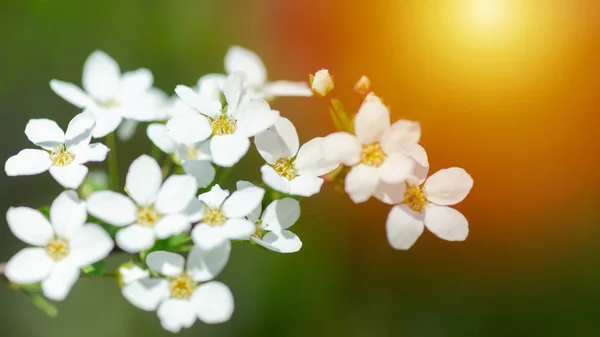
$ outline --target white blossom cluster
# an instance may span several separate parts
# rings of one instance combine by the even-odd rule
[[[402,120],[391,123],[389,109],[372,91],[367,78],[361,79],[354,89],[365,97],[353,121],[342,111],[335,112],[348,123],[337,124],[340,132],[313,139],[301,144],[294,124],[271,107],[268,101],[281,96],[326,96],[335,86],[327,70],[320,70],[309,82],[269,81],[259,56],[238,46],[230,48],[225,58],[225,74],[209,74],[200,78],[194,87],[178,85],[172,98],[154,87],[150,70],[142,69],[122,73],[117,63],[103,52],[96,51],[85,61],[81,86],[57,80],[50,81],[51,90],[83,111],[70,120],[65,133],[52,119],[32,119],[26,124],[25,135],[37,148],[23,150],[6,160],[5,169],[8,176],[35,175],[47,171],[65,190],[50,205],[48,212],[27,207],[11,207],[7,213],[7,222],[14,235],[31,247],[23,249],[7,262],[4,274],[11,283],[39,290],[47,299],[63,301],[82,273],[88,274],[111,253],[131,253],[131,261],[119,267],[116,274],[124,297],[139,309],[156,312],[162,326],[173,333],[192,326],[197,319],[207,323],[222,323],[230,318],[234,310],[233,295],[227,286],[214,280],[228,263],[232,242],[245,241],[279,253],[292,253],[301,250],[302,240],[288,229],[300,218],[300,199],[318,194],[326,180],[343,184],[345,191],[356,204],[373,197],[393,206],[386,223],[388,239],[392,247],[405,250],[411,247],[426,227],[440,238],[451,241],[463,241],[468,235],[468,223],[464,216],[450,206],[462,201],[470,191],[474,180],[461,168],[444,169],[427,178],[429,165],[425,151],[419,144],[421,132],[418,122]],[[130,138],[139,123],[147,123],[146,134],[155,147],[164,153],[165,163],[159,163],[155,157],[143,154],[131,163],[123,186],[83,193],[89,162],[103,162],[114,150],[101,143],[92,143],[92,139],[118,137],[124,141]],[[236,164],[250,151],[251,141],[265,163],[260,168],[261,182],[238,181],[233,192],[223,189],[218,177]]]

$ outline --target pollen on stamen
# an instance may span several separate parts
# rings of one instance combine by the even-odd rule
[[[383,151],[382,146],[378,143],[375,143],[367,145],[363,145],[360,157],[360,162],[366,165],[374,167],[379,167],[384,161],[387,156]]]
[[[190,298],[194,291],[196,287],[195,283],[190,277],[186,275],[182,275],[171,279],[170,286],[170,292],[172,297],[179,299],[186,299]]]
[[[99,105],[104,108],[109,109],[114,108],[119,106],[121,104],[115,99],[107,99],[107,100],[99,102]]]
[[[51,152],[50,157],[53,165],[56,166],[62,167],[66,166],[70,164],[74,161],[76,155],[70,152],[66,149],[65,145],[59,145]]]
[[[233,134],[236,129],[236,120],[232,117],[226,114],[223,114],[212,120],[211,124],[212,130],[213,135],[224,135]]]
[[[70,251],[70,249],[67,241],[63,240],[64,239],[55,238],[46,245],[46,253],[55,261],[60,261],[67,257]]]
[[[256,225],[255,232],[251,236],[257,239],[262,239],[265,234],[266,234],[266,230],[264,230],[262,225],[264,220],[260,219],[255,222],[255,227]],[[254,244],[253,241],[250,241],[251,244]]]
[[[209,208],[205,211],[204,216],[202,222],[207,224],[212,227],[215,227],[223,225],[227,219],[220,209],[210,208]]]
[[[407,188],[403,198],[405,198],[403,202],[405,204],[414,211],[421,212],[425,206],[428,202],[424,194],[423,189],[419,186],[413,186],[407,185]]]
[[[282,158],[278,160],[277,160],[275,164],[271,166],[279,176],[286,178],[287,180],[291,180],[297,176],[297,174],[293,161],[288,158]]]
[[[152,206],[148,207],[144,207],[139,209],[137,215],[137,223],[141,226],[146,227],[153,228],[160,218],[160,213],[155,210]]]

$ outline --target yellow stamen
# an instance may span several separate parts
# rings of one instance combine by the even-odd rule
[[[207,224],[210,226],[215,227],[223,225],[227,219],[220,209],[207,208],[204,215],[202,222]]]
[[[55,261],[60,261],[67,257],[70,251],[70,249],[67,241],[63,240],[64,239],[55,238],[47,244],[46,249],[47,254]]]
[[[189,276],[185,275],[181,275],[172,279],[171,278],[170,287],[171,296],[178,299],[186,299],[190,298],[196,287],[195,283]]]
[[[119,106],[121,104],[115,99],[106,99],[108,100],[98,102],[99,105],[104,108],[109,109],[114,108]]]
[[[148,206],[150,207],[145,207],[141,208],[138,210],[137,219],[137,224],[138,224],[144,227],[150,227],[150,228],[154,227],[160,218],[160,213],[155,210],[152,206]]]
[[[68,165],[72,163],[73,162],[75,158],[75,154],[74,154],[70,152],[66,149],[65,145],[59,145],[52,151],[50,155],[52,163],[55,166],[63,167]]]
[[[404,195],[404,199],[403,203],[408,205],[411,209],[417,212],[421,212],[425,206],[428,202],[421,187],[419,186],[413,186],[407,185],[406,191]]]
[[[378,143],[371,144],[362,146],[362,150],[360,158],[360,162],[366,165],[374,167],[379,167],[384,161],[387,155],[383,151],[381,145]]]
[[[213,135],[224,135],[233,134],[236,129],[236,120],[228,114],[222,114],[216,118],[212,120],[211,124]]]
[[[264,220],[260,219],[256,221],[255,226],[256,226],[255,231],[252,235],[252,237],[259,239],[262,239],[264,235],[265,235],[267,231],[262,228],[263,221]],[[251,242],[252,245],[253,243],[253,241],[249,241]]]
[[[287,179],[287,180],[291,180],[297,176],[296,170],[293,161],[288,158],[281,158],[273,165],[271,165],[278,175]]]

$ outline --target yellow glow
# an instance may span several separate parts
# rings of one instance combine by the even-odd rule
[[[467,5],[468,15],[474,24],[476,26],[480,28],[502,28],[502,25],[507,24],[508,9],[507,8],[508,2],[504,0],[472,0]]]

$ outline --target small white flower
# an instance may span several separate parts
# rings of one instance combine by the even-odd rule
[[[152,311],[156,310],[162,326],[165,330],[176,333],[182,329],[191,327],[197,319],[209,324],[223,323],[229,320],[234,310],[234,302],[232,293],[226,285],[216,281],[205,282],[213,279],[225,266],[228,260],[231,246],[227,243],[210,250],[204,250],[195,246],[189,254],[186,265],[184,258],[178,254],[162,251],[152,252],[147,256],[146,264],[152,269],[165,277],[159,278],[146,278],[131,282],[123,287],[122,292],[125,298],[135,306],[146,311]]]
[[[244,72],[247,76],[247,80],[246,84],[252,96],[268,99],[276,97],[291,96],[298,96],[311,97],[312,93],[306,82],[277,81],[273,82],[267,81],[267,71],[259,56],[250,50],[237,46],[232,46],[228,51],[225,58],[225,69],[228,74],[232,74],[236,72]]]
[[[287,229],[296,223],[300,216],[300,205],[298,201],[292,198],[284,198],[271,202],[262,213],[262,206],[260,205],[247,216],[247,219],[255,223],[256,228],[254,233],[250,238],[251,241],[273,251],[281,253],[291,253],[299,251],[302,247],[302,243],[299,237]],[[238,181],[237,185],[238,191],[255,185],[245,181]]]
[[[422,233],[425,227],[439,238],[449,241],[461,241],[465,240],[469,232],[467,219],[458,211],[447,206],[455,205],[465,199],[473,185],[473,178],[462,168],[453,167],[436,172],[425,181],[426,173],[419,180],[397,185],[399,192],[395,194],[403,197],[399,204],[393,207],[388,216],[386,226],[388,240],[395,249],[403,250],[410,249]]]
[[[143,68],[121,74],[119,66],[110,56],[100,51],[94,51],[87,59],[84,65],[82,81],[85,92],[74,84],[52,79],[50,85],[53,91],[67,101],[80,108],[88,108],[96,115],[97,121],[93,134],[94,139],[103,137],[112,132],[120,125],[124,118],[140,121],[152,120],[154,107],[156,102],[156,96],[148,92],[153,82],[153,77],[150,71]]]
[[[81,268],[102,260],[110,253],[114,245],[110,237],[103,228],[95,224],[86,224],[87,216],[85,209],[85,203],[78,198],[76,192],[70,190],[59,194],[50,207],[50,222],[37,210],[26,207],[11,207],[7,213],[7,222],[13,234],[22,241],[35,247],[23,249],[10,259],[6,266],[5,275],[12,282],[19,284],[29,284],[41,282],[43,294],[50,299],[58,301],[64,300],[72,287],[79,277]]]
[[[334,89],[334,83],[332,77],[327,69],[321,69],[314,74],[316,75],[311,75],[310,79],[311,89],[316,95],[323,97],[327,95],[330,91]]]
[[[338,132],[327,136],[323,142],[323,153],[326,159],[352,167],[345,179],[345,190],[355,203],[364,202],[372,196],[381,182],[393,184],[402,182],[411,177],[415,168],[415,160],[409,155],[420,139],[420,127],[418,123],[406,120],[400,120],[391,125],[389,112],[385,105],[379,102],[368,101],[363,103],[354,120],[354,127],[356,136],[345,132]]]
[[[80,186],[88,172],[88,168],[84,164],[91,161],[104,161],[109,150],[105,145],[98,143],[90,144],[91,136],[95,121],[94,115],[89,112],[84,112],[77,115],[70,121],[66,133],[54,121],[47,119],[31,119],[25,129],[25,134],[32,143],[44,149],[26,149],[11,157],[5,162],[5,171],[8,176],[35,175],[48,171],[62,187],[75,189]]]
[[[221,189],[217,183],[209,192],[201,194],[198,198],[202,203],[201,207],[198,213],[200,221],[194,228],[191,233],[194,244],[202,248],[208,250],[223,244],[231,240],[248,240],[255,231],[255,224],[245,218],[261,204],[265,191],[261,188],[253,186],[239,190],[229,195],[229,191]]]
[[[87,199],[87,208],[89,213],[95,217],[109,224],[120,227],[127,226],[116,233],[116,244],[126,252],[135,253],[151,248],[155,243],[155,239],[164,239],[188,231],[191,226],[190,216],[185,211],[192,201],[197,190],[196,180],[192,177],[187,175],[172,175],[162,184],[162,170],[154,159],[146,155],[142,155],[131,164],[126,179],[126,190],[131,199],[119,193],[111,191],[100,191],[93,194]]]
[[[321,176],[327,174],[337,167],[339,163],[333,163],[324,159],[322,149],[323,138],[315,138],[304,144],[299,150],[299,142],[298,135],[294,126],[288,119],[280,117],[271,128],[255,136],[255,144],[260,154],[267,163],[261,167],[262,179],[267,185],[276,190],[288,194],[309,197],[319,192],[323,183]]]
[[[211,136],[210,143],[211,160],[216,164],[223,167],[230,167],[237,163],[248,151],[250,144],[249,138],[271,127],[279,115],[277,111],[271,110],[267,102],[261,99],[252,100],[245,95],[243,87],[244,77],[243,73],[234,73],[227,78],[223,91],[228,105],[222,109],[219,101],[202,98],[193,89],[179,85],[175,90],[179,97],[191,106],[198,110],[202,114],[173,117],[167,124],[167,129],[171,137],[178,143],[189,144],[201,142]]]
[[[125,285],[130,283],[134,281],[150,277],[150,272],[147,270],[142,268],[138,265],[133,263],[128,263],[119,267],[118,272],[118,277],[120,285]]]

